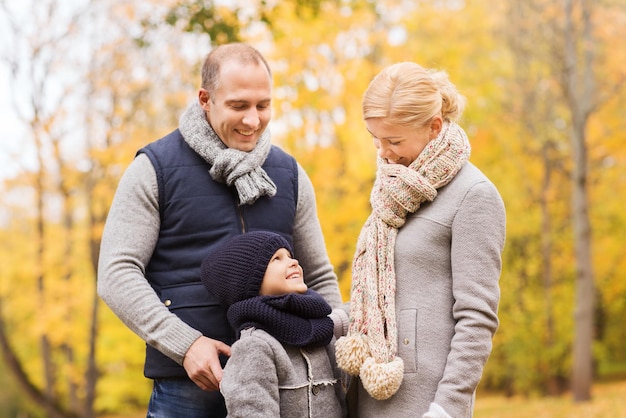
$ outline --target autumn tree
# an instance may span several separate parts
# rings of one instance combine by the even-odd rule
[[[61,74],[63,65],[59,53],[70,67],[76,58],[69,46],[75,40],[84,10],[66,12],[55,0],[43,4],[33,5],[27,16],[19,14],[5,2],[0,3],[4,18],[12,31],[12,43],[3,59],[11,69],[14,110],[22,124],[26,126],[31,142],[21,150],[32,156],[31,166],[25,168],[21,176],[14,181],[14,187],[23,187],[32,200],[29,206],[33,222],[26,227],[30,237],[31,278],[21,281],[22,285],[32,284],[32,312],[38,320],[38,326],[32,328],[33,336],[38,338],[40,375],[28,369],[33,362],[21,357],[25,353],[18,353],[8,337],[12,328],[9,312],[24,311],[25,306],[13,305],[15,301],[10,292],[0,295],[2,311],[1,336],[3,351],[9,367],[27,394],[51,417],[90,416],[91,402],[78,387],[94,388],[95,376],[81,383],[81,364],[92,363],[94,352],[84,352],[83,334],[57,324],[79,322],[82,298],[71,290],[76,289],[77,259],[81,255],[76,249],[78,215],[76,204],[76,171],[71,166],[71,155],[61,152],[71,139],[67,115],[71,112],[71,98],[79,92],[69,78],[81,75],[77,72]],[[62,23],[53,30],[40,31],[50,20]],[[29,274],[24,269],[20,274]]]
[[[544,22],[538,23],[533,14],[539,7],[532,2],[511,2],[507,11],[506,28],[503,34],[507,40],[512,59],[511,74],[507,87],[510,95],[503,100],[506,119],[518,129],[509,131],[509,135],[516,139],[509,147],[512,152],[519,152],[517,170],[523,174],[519,183],[526,199],[518,202],[526,206],[528,220],[509,223],[514,232],[509,234],[507,242],[512,255],[521,261],[521,265],[513,271],[520,275],[520,291],[536,298],[536,303],[519,297],[519,292],[514,292],[517,300],[510,300],[520,315],[515,320],[521,334],[534,335],[519,346],[521,356],[517,361],[518,366],[533,369],[541,372],[527,375],[526,379],[515,379],[515,390],[525,390],[532,386],[554,395],[563,392],[567,374],[563,361],[569,351],[568,337],[560,333],[556,321],[567,322],[568,317],[561,314],[570,304],[564,304],[561,294],[572,273],[566,266],[555,262],[554,253],[571,252],[569,241],[562,238],[569,216],[569,208],[562,203],[568,200],[567,169],[567,149],[564,136],[565,112],[559,104],[559,88],[550,73],[551,47],[547,39],[553,39],[557,28]],[[531,347],[542,348],[541,355],[528,357],[525,353]],[[552,10],[543,10],[545,14],[558,12]],[[522,325],[523,317],[528,321]],[[504,309],[513,309],[506,305]]]
[[[10,139],[22,143],[14,160],[23,162],[4,184],[8,191],[3,199],[7,203],[5,215],[11,217],[11,222],[3,226],[3,235],[12,234],[12,246],[3,250],[20,260],[14,269],[4,269],[0,291],[0,345],[7,365],[24,392],[48,417],[92,417],[99,411],[134,406],[146,399],[150,389],[142,376],[143,344],[100,304],[95,289],[96,270],[101,232],[117,182],[138,148],[164,135],[176,125],[180,112],[192,97],[191,78],[198,74],[198,63],[208,50],[198,36],[176,37],[156,31],[139,42],[143,28],[138,17],[158,10],[159,5],[146,9],[127,2],[86,3],[72,8],[52,0],[32,6],[32,10],[2,2],[2,19],[10,28],[11,41],[2,57],[4,65],[11,70],[13,108],[25,130],[24,137]],[[130,366],[133,379],[124,379],[119,370]],[[40,27],[50,27],[49,22],[55,22],[54,30],[41,31]],[[177,42],[199,47],[190,51]],[[108,333],[101,339],[100,328]]]
[[[597,338],[595,314],[598,310],[594,272],[592,223],[590,214],[592,178],[601,179],[602,171],[590,172],[590,167],[598,166],[590,159],[589,146],[600,144],[599,138],[590,136],[590,121],[608,99],[619,91],[619,86],[608,80],[602,82],[597,79],[606,71],[602,65],[611,42],[600,33],[598,22],[617,28],[623,11],[607,2],[533,0],[526,2],[509,2],[505,32],[513,58],[514,65],[509,87],[513,93],[507,109],[520,127],[519,133],[525,137],[521,151],[530,157],[522,169],[527,171],[534,166],[536,174],[527,176],[529,195],[539,208],[537,226],[539,247],[533,250],[531,240],[520,240],[521,236],[509,234],[508,246],[514,245],[518,256],[536,251],[542,262],[528,277],[540,277],[541,291],[536,293],[543,306],[543,314],[528,312],[543,323],[537,334],[547,355],[543,363],[546,391],[551,394],[563,391],[570,376],[574,400],[589,400],[595,359],[592,347]],[[524,297],[515,301],[527,310],[537,304],[524,304]],[[563,252],[571,254],[571,264],[562,257]],[[564,305],[563,300],[570,295],[572,302]],[[575,315],[562,315],[569,311]]]
[[[592,18],[593,3],[587,0],[565,0],[564,10],[565,24],[563,30],[563,50],[561,68],[561,85],[570,115],[571,127],[569,133],[572,149],[573,168],[571,176],[572,184],[572,218],[575,246],[576,275],[575,320],[575,334],[573,352],[572,390],[575,401],[585,401],[591,399],[593,356],[592,350],[595,302],[596,297],[591,249],[592,245],[591,226],[589,215],[588,149],[588,120],[598,103],[599,98],[596,94],[596,75],[594,69],[597,50],[593,47],[594,41]]]

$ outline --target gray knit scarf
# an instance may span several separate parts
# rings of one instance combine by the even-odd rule
[[[397,331],[395,301],[396,283],[394,260],[395,241],[399,228],[404,225],[408,213],[414,213],[424,201],[433,201],[438,194],[437,189],[449,183],[469,158],[470,145],[464,130],[454,122],[445,122],[439,135],[428,144],[409,168],[399,164],[387,164],[382,159],[378,159],[378,169],[370,200],[372,212],[364,225],[358,240],[352,268],[352,281],[349,331],[347,336],[339,339],[336,344],[338,365],[352,375],[359,375],[364,387],[373,398],[381,400],[391,397],[400,386],[403,375],[403,361],[397,355]]]
[[[253,203],[262,196],[275,196],[277,189],[274,183],[262,167],[271,149],[271,137],[269,127],[263,132],[255,148],[250,153],[227,147],[221,140],[207,121],[205,112],[198,102],[194,101],[186,109],[180,119],[179,129],[185,141],[189,146],[212,166],[209,172],[211,176],[215,181],[235,187],[239,195],[240,205]]]

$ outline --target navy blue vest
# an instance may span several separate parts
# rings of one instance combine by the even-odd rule
[[[208,337],[220,340],[230,345],[234,342],[235,334],[228,324],[225,312],[217,300],[208,293],[200,281],[200,269],[203,258],[212,248],[225,239],[235,235],[254,230],[269,230],[282,234],[293,246],[293,232],[298,192],[298,171],[295,159],[273,145],[262,167],[277,186],[277,194],[272,197],[263,196],[253,204],[239,206],[236,189],[213,180],[209,173],[210,165],[187,145],[179,131],[175,130],[163,138],[150,144],[137,152],[147,154],[154,167],[157,178],[160,215],[160,229],[159,238],[150,261],[146,269],[146,277],[165,305],[185,322]],[[184,368],[152,347],[146,344],[145,376],[149,378],[176,377],[187,376]]]

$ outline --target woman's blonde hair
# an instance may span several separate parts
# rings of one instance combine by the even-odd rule
[[[457,121],[461,116],[465,107],[466,99],[461,95],[450,81],[446,72],[442,71],[430,71],[413,62],[401,62],[387,67],[374,77],[364,94],[362,106],[363,119],[376,118],[385,118],[388,123],[404,126],[413,126],[420,127],[426,125],[435,115],[440,115],[444,121]]]

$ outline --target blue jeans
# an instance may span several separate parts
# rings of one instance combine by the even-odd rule
[[[227,414],[224,400],[219,391],[209,392],[204,391],[189,379],[183,378],[169,378],[167,379],[155,379],[153,389],[148,408],[147,418],[224,418]]]

